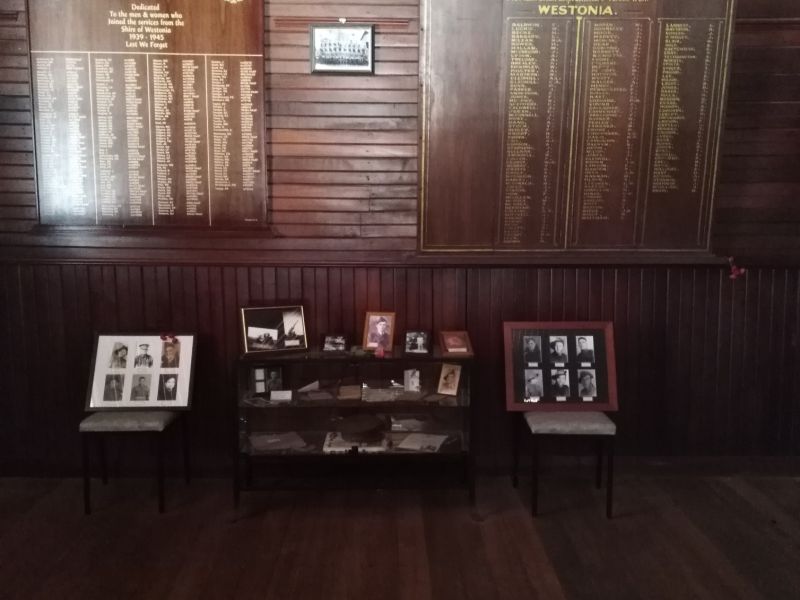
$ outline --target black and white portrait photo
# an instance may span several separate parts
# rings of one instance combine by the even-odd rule
[[[157,399],[159,401],[174,401],[178,400],[178,375],[172,374],[163,374],[159,376]]]
[[[551,336],[549,339],[549,358],[551,363],[564,365],[568,362],[568,353],[566,341],[566,336]]]
[[[109,368],[114,369],[125,369],[127,365],[128,345],[121,342],[115,342],[113,347],[109,364]]]
[[[111,375],[106,375],[103,396],[103,400],[107,402],[120,402],[123,398],[124,375],[116,374],[109,374]]]
[[[429,334],[425,331],[407,331],[405,338],[405,352],[410,353],[415,353],[424,354],[429,352]]]
[[[151,374],[134,374],[133,379],[133,385],[131,389],[130,400],[136,402],[148,401],[150,396],[151,382]]]
[[[392,352],[395,313],[384,313],[368,312],[366,316],[363,345],[365,348],[376,349]]]
[[[453,396],[457,395],[461,369],[461,365],[447,364],[442,364],[439,382],[437,392],[440,394]]]
[[[569,379],[569,372],[565,369],[555,369],[550,372],[551,382],[551,395],[558,397],[566,397],[571,395]]]
[[[526,364],[531,365],[537,365],[542,361],[541,342],[541,337],[539,336],[525,335],[527,336],[523,336],[523,359]]]
[[[165,341],[162,346],[161,365],[161,369],[175,368],[179,368],[180,360],[180,343],[177,341]]]
[[[321,349],[325,352],[344,352],[347,348],[346,336],[342,335],[336,335],[333,334],[324,336],[323,348]]]
[[[134,368],[151,368],[155,362],[150,352],[150,344],[145,342],[138,344],[135,360],[134,358]]]
[[[578,395],[583,398],[592,398],[597,396],[597,392],[595,380],[595,369],[580,369],[578,372]]]
[[[544,394],[542,375],[542,369],[525,369],[524,373],[525,383],[524,391],[525,389],[524,402],[537,402]]]
[[[580,363],[595,363],[594,340],[593,336],[577,336],[575,340],[576,361]]]
[[[373,73],[373,27],[369,25],[312,25],[310,45],[311,53],[311,73]]]

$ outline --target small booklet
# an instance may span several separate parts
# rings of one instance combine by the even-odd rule
[[[287,432],[265,433],[254,433],[249,436],[250,445],[253,451],[257,453],[285,450],[296,450],[305,449],[307,445],[297,432],[293,431]]]
[[[397,447],[399,450],[405,450],[423,452],[438,452],[443,444],[447,439],[448,435],[436,434],[412,433],[404,438]]]

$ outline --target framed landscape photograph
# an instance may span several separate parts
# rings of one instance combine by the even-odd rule
[[[195,334],[99,334],[96,338],[87,394],[86,410],[98,411],[120,409],[189,410],[191,403],[196,338]]]
[[[376,350],[381,347],[385,352],[391,352],[393,348],[393,342],[395,318],[395,312],[366,312],[363,340],[362,346],[366,349],[371,349]]]
[[[347,351],[347,337],[343,334],[326,334],[323,339],[321,348],[323,352],[343,352]]]
[[[304,320],[303,306],[298,305],[271,307],[250,307],[241,309],[241,322],[244,354],[278,351],[299,350],[307,350],[308,346]]]
[[[504,327],[506,405],[507,411],[617,411],[618,407],[613,328],[612,322],[505,322]]]
[[[370,25],[328,24],[310,25],[310,57],[311,73],[340,74],[372,74],[374,70],[374,26]]]
[[[441,352],[445,355],[450,354],[454,355],[473,356],[473,350],[468,333],[465,331],[440,331]]]

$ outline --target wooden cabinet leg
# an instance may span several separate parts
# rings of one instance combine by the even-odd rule
[[[596,443],[596,452],[597,456],[596,467],[596,478],[595,483],[597,489],[601,489],[602,485],[602,478],[603,466],[602,468],[604,449],[604,443],[605,443],[603,438],[599,438]]]
[[[538,487],[539,465],[539,440],[537,435],[532,435],[531,446],[532,469],[531,500],[531,511],[533,516],[538,515]]]
[[[81,433],[82,445],[83,480],[84,506],[84,512],[87,516],[91,514],[90,483],[90,461],[89,434]]]

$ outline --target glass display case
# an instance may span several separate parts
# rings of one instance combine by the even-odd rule
[[[237,362],[237,421],[234,490],[237,503],[240,491],[252,488],[250,474],[254,463],[310,457],[334,462],[346,460],[351,462],[383,460],[389,462],[406,458],[452,461],[462,465],[470,493],[474,499],[474,464],[471,440],[470,398],[473,385],[471,356],[444,355],[435,347],[430,354],[404,353],[400,347],[381,358],[355,348],[351,351],[312,351],[298,354],[242,356]]]

